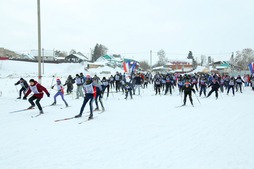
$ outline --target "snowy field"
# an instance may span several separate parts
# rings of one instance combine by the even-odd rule
[[[105,112],[101,114],[94,112],[95,119],[81,124],[77,124],[87,118],[88,107],[86,107],[82,118],[59,122],[53,122],[57,119],[71,117],[78,114],[82,103],[82,99],[76,100],[74,95],[64,96],[71,107],[62,110],[64,103],[58,98],[58,105],[44,108],[45,114],[36,118],[30,118],[38,113],[38,109],[15,113],[8,113],[12,111],[27,108],[29,105],[28,101],[15,99],[18,95],[17,90],[21,87],[13,85],[21,76],[28,80],[36,75],[37,65],[32,63],[5,61],[1,64],[0,75],[0,90],[3,94],[0,98],[1,111],[0,116],[0,169],[7,169],[135,169],[253,169],[254,165],[254,114],[252,110],[253,98],[253,93],[250,88],[244,88],[243,93],[236,93],[236,96],[221,94],[216,101],[214,94],[209,98],[199,98],[201,105],[193,96],[195,107],[191,106],[187,100],[187,107],[175,108],[183,103],[176,89],[172,96],[168,95],[155,96],[151,84],[148,89],[141,90],[141,96],[134,96],[132,100],[124,100],[122,93],[111,93],[108,99],[104,98]],[[43,79],[43,85],[47,87],[51,94],[51,98],[45,97],[41,100],[42,107],[52,103],[55,90],[49,90],[53,74],[61,75],[63,83],[66,79],[66,76],[70,74],[74,75],[83,71],[83,67],[78,64],[61,65],[45,64],[46,75]]]

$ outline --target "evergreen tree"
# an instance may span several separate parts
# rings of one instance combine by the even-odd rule
[[[96,46],[95,46],[93,51],[92,54],[92,62],[94,62],[100,57],[106,55],[108,50],[107,47],[103,46],[105,45],[100,44],[96,44]]]

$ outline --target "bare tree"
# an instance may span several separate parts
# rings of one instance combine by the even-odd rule
[[[166,59],[166,54],[164,50],[162,49],[158,51],[157,54],[159,58],[158,62],[157,62],[156,66],[164,66],[168,61],[167,57]]]
[[[144,61],[139,62],[141,68],[145,71],[149,69],[150,67],[147,61],[144,60]]]
[[[243,51],[237,51],[236,54],[235,58],[233,63],[237,66],[241,67],[242,69],[247,70],[248,68],[248,64],[254,61],[254,50],[250,48],[246,48],[246,49],[241,50]]]

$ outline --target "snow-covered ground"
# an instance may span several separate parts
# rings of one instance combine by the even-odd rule
[[[64,109],[60,108],[65,106],[58,97],[58,106],[44,107],[45,114],[36,118],[30,118],[38,113],[38,109],[15,113],[8,113],[12,111],[27,108],[29,105],[28,101],[14,99],[18,96],[17,89],[14,84],[22,74],[27,80],[36,75],[37,65],[32,63],[17,62],[10,67],[11,62],[2,62],[0,85],[0,90],[3,94],[0,98],[1,111],[0,116],[0,168],[7,169],[96,169],[212,169],[252,169],[254,165],[254,124],[254,114],[252,108],[253,93],[250,88],[245,88],[242,94],[236,92],[236,96],[221,94],[216,101],[214,95],[207,99],[199,98],[201,105],[194,96],[194,108],[187,102],[187,107],[175,108],[183,103],[176,89],[172,95],[155,96],[151,85],[146,89],[141,90],[141,96],[134,96],[133,100],[124,100],[122,93],[111,93],[108,99],[104,98],[106,112],[101,114],[94,112],[95,119],[82,124],[77,124],[87,118],[88,107],[86,107],[82,118],[59,122],[54,122],[54,120],[77,115],[82,103],[82,99],[76,100],[74,95],[65,95],[66,99],[71,107]],[[65,75],[61,79],[65,82],[65,76],[78,73],[83,70],[82,66],[76,65],[65,66],[45,64],[45,68],[49,73],[43,78],[43,85],[47,87],[51,94],[50,98],[44,97],[40,103],[44,106],[51,104],[53,100],[54,90],[49,90],[52,79],[51,74]]]

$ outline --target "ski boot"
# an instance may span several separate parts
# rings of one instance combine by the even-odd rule
[[[53,102],[51,105],[51,106],[56,105],[56,102]]]
[[[93,110],[95,111],[99,111],[99,108],[98,107]]]
[[[36,106],[35,105],[31,105],[31,106],[26,109],[32,109]]]
[[[70,107],[69,106],[66,102],[66,107]]]
[[[88,119],[89,120],[93,119],[93,115],[91,114]]]
[[[40,114],[44,114],[43,110],[40,110],[39,114],[40,112]]]
[[[79,118],[83,115],[81,114],[79,114],[75,116],[75,118]]]
[[[19,99],[21,99],[21,97],[16,98]]]

